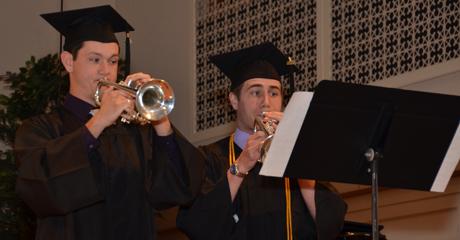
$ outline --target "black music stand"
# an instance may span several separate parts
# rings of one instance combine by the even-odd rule
[[[358,222],[350,221],[345,221],[344,224],[343,228],[339,236],[336,240],[347,240],[351,239],[356,240],[368,240],[372,238],[372,225],[370,224]],[[379,234],[379,240],[387,240],[386,236],[383,234]],[[384,228],[383,225],[379,225],[379,231],[380,231]]]
[[[378,240],[378,215],[377,210],[378,186],[440,192],[444,191],[460,157],[454,146],[458,146],[460,141],[456,136],[460,118],[460,97],[447,95],[345,83],[323,80],[316,89],[298,135],[291,154],[283,175],[298,178],[307,178],[328,181],[372,185],[372,215],[373,239]],[[276,142],[274,138],[270,150]]]

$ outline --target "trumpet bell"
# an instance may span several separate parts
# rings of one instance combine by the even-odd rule
[[[140,115],[146,119],[150,121],[155,121],[161,119],[170,113],[174,107],[175,101],[174,93],[172,88],[166,81],[159,79],[154,79],[146,83],[141,86],[136,93],[136,108]]]

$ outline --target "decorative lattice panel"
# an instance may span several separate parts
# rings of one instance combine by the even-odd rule
[[[459,0],[332,0],[332,55],[333,77],[337,80],[356,83],[367,83],[411,71],[459,57],[460,27],[459,28],[460,11]]]
[[[294,0],[290,1],[268,0],[197,0],[196,36],[197,102],[197,114],[196,131],[201,131],[234,121],[235,116],[227,100],[230,82],[219,70],[208,61],[209,56],[239,49],[267,41],[271,41],[285,53],[291,56],[296,60],[301,72],[295,76],[295,90],[305,90],[313,87],[316,80],[316,0]],[[283,80],[283,86],[288,87],[287,80]]]

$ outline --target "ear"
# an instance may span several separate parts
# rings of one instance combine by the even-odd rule
[[[69,73],[73,71],[73,57],[71,53],[67,51],[63,51],[60,56],[61,60],[61,61],[67,72],[69,72]]]
[[[231,104],[233,109],[236,110],[238,110],[238,105],[239,101],[238,98],[235,93],[231,92],[229,94],[229,98],[230,104]]]

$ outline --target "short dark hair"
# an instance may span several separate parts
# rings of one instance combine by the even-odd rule
[[[242,88],[244,84],[244,82],[232,90],[230,91],[235,94],[238,100],[239,100]]]
[[[79,51],[83,46],[83,42],[79,42],[81,43],[75,44],[73,45],[69,52],[72,54],[73,60],[76,60],[77,58],[78,53]]]

